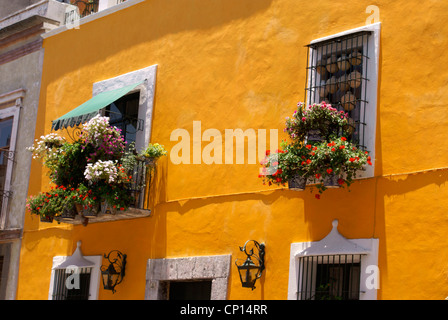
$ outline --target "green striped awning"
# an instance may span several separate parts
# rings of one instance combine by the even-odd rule
[[[92,98],[64,115],[55,120],[52,121],[52,130],[57,130],[63,128],[72,127],[77,126],[88,121],[97,115],[99,111],[125,95],[134,89],[144,81],[142,81],[120,88],[113,90],[102,92]]]

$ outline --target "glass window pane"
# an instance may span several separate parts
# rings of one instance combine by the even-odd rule
[[[110,105],[106,109],[106,114],[110,119],[110,124],[120,129],[124,138],[127,142],[127,146],[128,145],[136,140],[136,134],[139,129],[138,124],[139,95],[139,94],[139,92],[127,95],[119,99]]]
[[[8,155],[10,144],[11,137],[12,133],[13,117],[8,118],[0,119],[0,190],[5,190],[5,185],[6,173],[8,161]]]

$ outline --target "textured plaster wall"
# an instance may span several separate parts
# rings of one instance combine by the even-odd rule
[[[339,232],[347,238],[379,238],[380,299],[444,299],[447,295],[447,183],[448,177],[446,148],[448,139],[445,100],[448,74],[443,68],[448,58],[441,53],[447,45],[448,25],[439,22],[445,20],[448,6],[445,2],[397,1],[371,2],[379,7],[381,26],[378,110],[375,177],[354,183],[350,190],[329,190],[317,201],[311,191],[295,192],[262,185],[257,177],[259,165],[247,164],[236,165],[172,164],[167,157],[159,162],[151,193],[152,218],[73,227],[61,224],[43,225],[28,214],[23,243],[18,299],[45,299],[48,295],[52,256],[72,254],[78,240],[82,240],[84,255],[98,255],[117,249],[128,254],[127,276],[114,295],[100,289],[99,299],[143,299],[145,295],[145,273],[148,259],[217,255],[231,255],[228,299],[287,299],[290,243],[320,240],[331,230],[331,221],[339,219]],[[192,133],[192,121],[201,120],[203,130],[216,127],[223,134],[225,129],[279,129],[279,139],[285,138],[282,132],[284,121],[304,97],[306,57],[305,45],[312,40],[364,25],[367,17],[365,2],[356,1],[326,1],[264,0],[252,1],[149,0],[44,40],[44,70],[38,118],[37,136],[50,131],[50,121],[91,98],[93,83],[156,64],[158,65],[151,139],[171,149],[177,142],[169,140],[171,132],[179,127]],[[241,256],[239,249],[250,238],[266,244],[266,270],[255,291],[243,289],[232,261]],[[30,195],[47,186],[38,164],[33,164]]]

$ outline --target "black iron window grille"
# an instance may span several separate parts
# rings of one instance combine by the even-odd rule
[[[299,277],[297,297],[298,300],[359,300],[360,288],[360,265],[362,255],[358,254],[344,254],[340,255],[332,255],[310,256],[299,258]]]
[[[53,290],[52,297],[53,300],[89,300],[89,294],[91,274],[91,268],[81,268],[78,274],[74,275],[66,269],[59,269],[55,270],[55,274]],[[75,284],[70,281],[69,276],[79,276],[79,281]]]
[[[365,139],[366,114],[365,110],[367,102],[367,85],[369,80],[367,67],[369,38],[371,31],[363,31],[336,38],[314,43],[307,45],[307,65],[305,99],[307,105],[324,102],[331,105],[339,110],[342,110],[349,115],[349,126],[347,130],[350,134],[350,140],[355,143],[361,148],[366,149],[364,141]]]

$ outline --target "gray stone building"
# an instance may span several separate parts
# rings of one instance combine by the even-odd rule
[[[44,51],[42,47],[42,34],[64,24],[66,11],[69,5],[63,1],[47,0],[15,0],[13,1],[2,1],[0,5],[0,299],[15,300],[19,267],[21,239],[25,216],[25,206],[28,189],[31,160],[31,154],[25,148],[33,144],[35,131]]]

